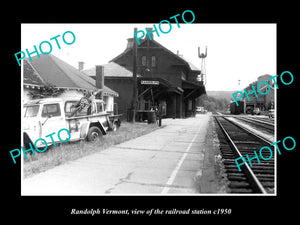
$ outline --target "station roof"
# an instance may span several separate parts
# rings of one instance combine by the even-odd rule
[[[41,53],[40,57],[36,56],[32,57],[32,62],[27,58],[23,60],[23,82],[24,86],[35,87],[52,86],[56,88],[67,89],[79,90],[94,91],[99,89],[96,86],[96,81],[92,78],[83,73],[67,63],[62,60],[51,54],[47,55],[42,55]],[[104,85],[104,95],[118,96],[118,93],[109,88]]]
[[[104,68],[104,76],[107,77],[132,77],[132,71],[131,71],[120,65],[114,62],[110,62],[110,63],[102,65]],[[95,67],[85,70],[82,72],[89,76],[96,76],[96,71]],[[137,77],[141,77],[141,75],[137,74]]]
[[[152,38],[152,39],[150,42],[150,48],[152,47],[159,48],[163,50],[176,57],[176,58],[183,63],[178,65],[183,65],[188,67],[191,71],[199,72],[200,74],[200,69],[198,68],[185,58],[181,55],[176,54],[171,51],[164,46],[162,45]],[[129,43],[124,51],[120,54],[114,58],[109,61],[111,62],[116,61],[116,60],[124,55],[128,52],[133,50],[133,46],[132,42],[134,41],[133,38],[128,38],[128,41]],[[140,47],[145,47],[148,39],[148,35],[146,35],[146,37],[140,40],[141,43],[138,47],[137,45],[138,50]]]
[[[184,60],[188,65],[191,70],[195,71],[199,71],[200,73],[200,70],[194,65],[189,61],[181,55],[176,55],[178,56]]]

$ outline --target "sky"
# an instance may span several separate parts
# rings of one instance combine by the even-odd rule
[[[198,68],[201,69],[201,60],[198,56],[198,46],[204,54],[206,45],[209,51],[205,60],[206,64],[206,74],[207,82],[205,85],[207,91],[229,91],[241,89],[245,87],[250,83],[256,80],[258,76],[266,74],[272,75],[276,75],[276,24],[245,24],[241,23],[235,24],[202,24],[196,23],[188,24],[180,23],[180,29],[176,23],[172,23],[172,28],[170,32],[166,34],[159,32],[159,37],[154,32],[154,39],[174,53],[178,51],[187,59]],[[34,51],[34,45],[38,48],[40,43],[44,41],[49,41],[52,45],[52,54],[73,66],[78,68],[78,61],[84,61],[84,69],[88,69],[98,65],[105,64],[125,50],[127,43],[127,38],[133,37],[134,26],[143,31],[147,28],[153,27],[153,24],[72,24],[23,24],[21,26],[21,52],[26,49],[30,52]],[[70,45],[66,45],[62,39],[62,35],[67,31],[72,31],[75,35],[76,39],[74,43]],[[61,49],[58,48],[54,40],[49,39],[58,35],[61,35],[58,39]],[[162,29],[169,30],[168,24],[163,24]],[[43,44],[43,50],[47,52],[47,44]],[[70,34],[64,36],[72,41]],[[238,86],[238,80],[240,80],[240,86]]]

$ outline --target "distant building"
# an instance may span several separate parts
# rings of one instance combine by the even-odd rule
[[[255,88],[257,93],[258,98],[253,94],[249,94],[249,98],[250,100],[249,102],[247,98],[244,93],[244,100],[246,104],[245,107],[248,112],[248,113],[256,108],[260,108],[260,111],[265,111],[274,108],[274,102],[275,98],[274,91],[274,84],[271,83],[273,82],[267,79],[273,76],[266,74],[258,77],[256,81],[250,84],[245,88],[248,93],[252,91],[252,84]],[[270,89],[269,93],[265,95],[261,95],[257,90],[257,85],[260,81],[268,81],[268,83],[269,83]],[[267,92],[268,85],[264,84],[266,83],[261,83],[259,87],[260,91],[263,93]]]
[[[87,92],[93,92],[99,90],[100,88],[95,79],[91,78],[77,69],[58,58],[50,54],[48,55],[40,55],[40,59],[36,56],[32,57],[32,62],[27,58],[23,60],[23,103],[25,103],[32,99],[39,97],[58,97],[63,99],[69,97],[82,97]],[[103,92],[103,100],[106,102],[106,111],[113,111],[114,103],[114,97],[119,97],[118,93],[104,85]]]
[[[152,34],[152,41],[147,36],[140,40],[141,44],[137,46],[137,78],[138,100],[138,111],[141,112],[149,110],[154,107],[161,107],[164,117],[175,118],[182,118],[195,115],[196,109],[196,98],[206,93],[205,88],[202,81],[197,81],[200,74],[200,70],[187,60],[178,54],[175,54],[154,40]],[[133,38],[128,38],[127,47],[123,52],[114,58],[107,64],[104,65],[104,77],[106,85],[119,93],[120,97],[116,100],[119,108],[119,112],[126,116],[130,111],[133,95],[133,79],[132,75],[133,67]],[[91,76],[96,76],[92,69],[83,71]]]

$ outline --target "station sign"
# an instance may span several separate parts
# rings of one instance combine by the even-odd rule
[[[159,85],[159,81],[144,80],[141,80],[141,84],[148,85]]]

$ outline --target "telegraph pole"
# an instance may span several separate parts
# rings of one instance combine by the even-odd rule
[[[137,73],[136,69],[137,69],[136,65],[137,49],[137,44],[134,34],[133,37],[133,88],[132,105],[131,104],[132,112],[132,121],[134,124],[135,120],[135,115],[137,107]],[[134,33],[137,32],[137,28],[134,28]]]
[[[243,102],[243,113],[246,114],[246,98],[244,98],[246,97],[242,98]],[[240,87],[241,81],[242,80],[238,79],[238,91],[240,91]]]

